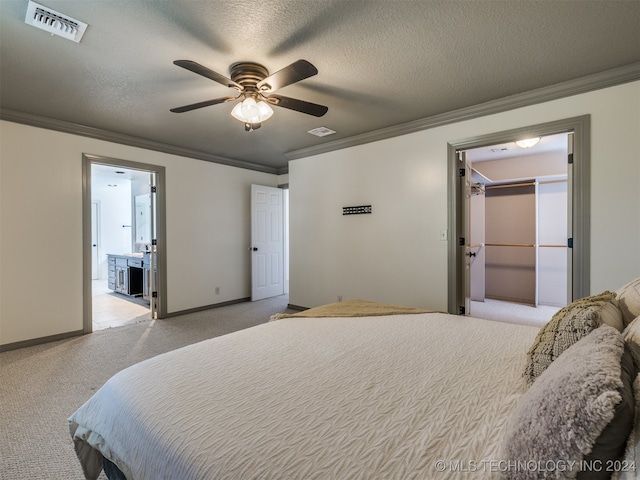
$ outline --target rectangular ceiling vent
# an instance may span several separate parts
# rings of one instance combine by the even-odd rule
[[[334,134],[337,132],[326,127],[319,127],[308,131],[307,133],[309,133],[316,136],[321,137]]]
[[[77,43],[80,41],[88,25],[87,24],[56,11],[34,2],[30,0],[28,6],[25,21],[26,24],[31,25],[46,31],[53,35],[57,35]]]

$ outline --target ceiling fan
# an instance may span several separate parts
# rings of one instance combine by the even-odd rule
[[[310,62],[301,59],[270,75],[267,69],[262,65],[251,62],[240,62],[232,64],[229,69],[231,78],[226,77],[191,60],[177,60],[172,63],[176,65],[238,91],[238,95],[218,98],[171,109],[175,113],[181,113],[204,107],[232,101],[242,99],[232,110],[231,115],[245,124],[245,131],[252,131],[260,127],[262,122],[270,118],[273,112],[269,105],[278,106],[310,115],[321,117],[328,111],[328,107],[322,105],[271,93],[279,89],[315,75],[319,72]]]

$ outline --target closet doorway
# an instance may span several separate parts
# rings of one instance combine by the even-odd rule
[[[466,150],[466,160],[471,172],[472,179],[469,202],[470,226],[470,316],[503,320],[516,319],[521,322],[544,325],[557,310],[569,303],[567,227],[568,169],[568,145],[570,141],[568,132],[533,139],[528,143],[511,142]]]
[[[462,141],[449,144],[450,190],[450,222],[449,263],[449,312],[506,321],[513,320],[536,325],[544,324],[560,308],[575,299],[589,294],[589,251],[588,170],[589,162],[588,141],[589,117],[585,116]],[[516,141],[535,137],[538,142],[533,146],[516,146]]]
[[[84,261],[84,333],[162,317],[166,311],[164,289],[164,273],[166,263],[164,259],[164,168],[150,165],[83,154]]]

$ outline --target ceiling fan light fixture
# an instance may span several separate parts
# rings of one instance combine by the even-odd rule
[[[231,112],[231,115],[238,120],[244,123],[255,124],[259,124],[270,118],[273,114],[272,108],[265,102],[261,100],[256,101],[254,97],[246,97],[244,100],[236,105]]]
[[[534,146],[540,141],[540,137],[533,137],[535,138],[530,138],[519,140],[515,142],[518,147],[523,148],[530,148]]]

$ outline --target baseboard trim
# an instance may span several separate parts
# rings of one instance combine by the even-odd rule
[[[3,352],[53,342],[85,334],[83,330],[78,330],[70,332],[32,339],[6,344],[0,346],[0,352]],[[194,313],[222,307],[251,301],[251,297],[246,297],[238,299],[227,301],[189,309],[168,313],[162,318],[165,319],[186,314]],[[306,310],[306,307],[301,307],[288,305],[288,308],[300,310]]]
[[[307,310],[310,308],[308,307],[304,307],[296,305],[290,304],[288,304],[287,307],[289,309],[301,311]]]
[[[228,301],[223,302],[189,309],[168,313],[162,318],[164,319],[174,317],[186,314],[194,313],[231,305],[246,302],[251,301],[251,297],[245,297],[239,299]]]
[[[35,346],[47,343],[49,343],[73,337],[80,336],[84,334],[83,330],[77,330],[75,331],[42,337],[21,341],[0,345],[0,352],[4,352],[18,349],[22,348]]]

